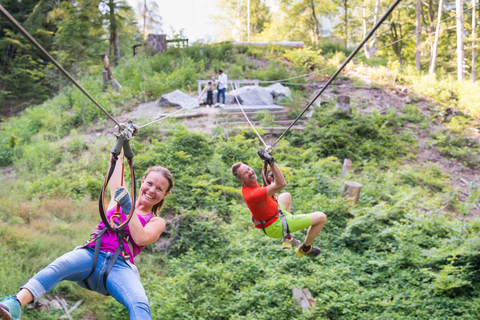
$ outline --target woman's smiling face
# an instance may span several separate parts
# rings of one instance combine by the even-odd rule
[[[142,178],[142,183],[140,189],[139,199],[144,205],[148,205],[153,206],[159,203],[168,193],[169,184],[168,180],[164,177],[162,173],[155,171],[150,171],[146,177]]]

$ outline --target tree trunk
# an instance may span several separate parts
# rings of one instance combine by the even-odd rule
[[[456,0],[456,10],[457,16],[456,20],[457,24],[457,71],[458,81],[464,81],[464,43],[463,34],[464,28],[463,15],[462,10],[463,12],[463,0]]]
[[[472,0],[472,82],[476,82],[476,53],[475,49],[476,39],[476,23],[476,0]]]
[[[434,43],[432,48],[431,59],[430,63],[429,74],[431,74],[435,73],[437,54],[438,56],[438,45],[440,29],[440,22],[442,18],[443,6],[444,0],[440,0],[439,5],[436,30]]]
[[[367,29],[367,0],[364,0],[363,11],[363,38],[365,38],[368,32]],[[364,49],[365,55],[367,59],[371,59],[370,53],[368,47],[368,43],[365,43],[364,45]]]
[[[347,17],[348,9],[348,0],[344,0],[344,26],[345,28],[344,33],[345,31],[344,38],[344,42],[345,48],[347,48],[348,30],[348,21]]]
[[[113,62],[114,66],[117,66],[120,59],[120,55],[118,41],[118,36],[116,19],[115,12],[115,5],[114,0],[109,0],[108,4],[110,11],[109,18],[110,16],[110,50],[109,54],[110,56],[114,56],[114,60]]]
[[[371,59],[373,56],[377,39],[376,36],[376,32],[372,35],[370,43],[366,42],[364,46],[365,55],[367,59]],[[364,0],[363,21],[363,26],[364,32],[363,34],[364,38],[366,37],[368,32],[367,27],[367,0]],[[380,7],[380,0],[376,0],[375,7],[375,13],[374,18],[373,25],[376,25],[378,18]]]
[[[315,13],[315,7],[314,0],[310,0],[311,9],[312,13],[311,20],[312,18],[313,27],[314,44],[318,44],[320,40],[319,27],[319,23]]]
[[[415,53],[416,61],[416,70],[419,71],[421,70],[420,59],[420,49],[419,51],[420,45],[420,31],[421,11],[421,0],[416,0],[416,49]]]
[[[398,29],[400,30],[397,30],[397,25],[394,20],[391,23],[391,28],[393,43],[392,47],[397,57],[399,63],[402,68],[404,67],[404,63],[401,52],[402,50],[402,43],[401,41],[397,42],[400,38],[402,33],[401,30],[401,26],[402,25],[398,24]]]
[[[143,39],[146,39],[146,21],[147,9],[146,0],[144,0],[144,12],[143,21],[144,19],[143,24]]]

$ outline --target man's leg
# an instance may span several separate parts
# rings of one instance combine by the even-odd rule
[[[292,198],[290,193],[286,192],[281,194],[278,197],[278,202],[280,202],[284,207],[286,211],[287,212],[291,213],[291,204]]]
[[[223,102],[221,103],[225,104],[225,96],[226,88],[222,89],[222,100]]]
[[[326,222],[326,218],[327,219],[325,214],[321,212],[314,212],[310,214],[311,216],[312,225],[308,228],[305,240],[304,241],[304,245],[307,246],[311,246],[316,237],[318,236]]]

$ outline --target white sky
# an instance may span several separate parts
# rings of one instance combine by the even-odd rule
[[[163,23],[162,28],[164,34],[171,35],[171,26],[177,33],[180,29],[184,29],[184,33],[191,42],[202,40],[206,42],[210,42],[219,39],[219,34],[220,26],[215,23],[211,16],[217,14],[222,14],[218,6],[218,1],[229,1],[227,0],[153,0],[158,4],[160,12],[158,13],[162,18]],[[132,6],[136,11],[139,3],[144,4],[143,0],[127,0],[128,4]]]

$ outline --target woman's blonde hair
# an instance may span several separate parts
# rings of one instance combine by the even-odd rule
[[[145,179],[151,171],[152,172],[153,171],[161,173],[164,178],[166,178],[169,184],[168,189],[167,187],[166,193],[171,191],[174,186],[173,177],[173,176],[169,170],[163,167],[159,166],[154,166],[156,167],[149,167],[146,172],[144,176]],[[159,213],[165,202],[165,196],[161,201],[153,206],[152,211],[156,216],[158,212]]]

